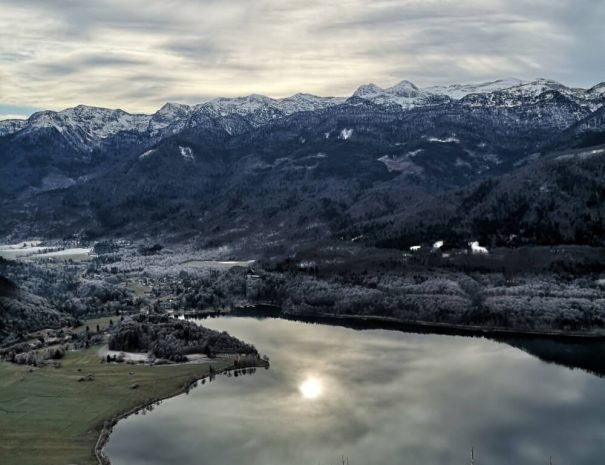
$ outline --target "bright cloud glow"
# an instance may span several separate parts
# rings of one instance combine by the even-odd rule
[[[317,398],[321,395],[323,390],[321,381],[316,378],[310,376],[301,383],[299,387],[299,390],[303,398],[312,400]]]

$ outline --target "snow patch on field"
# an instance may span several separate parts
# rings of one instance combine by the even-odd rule
[[[422,169],[406,158],[408,157],[392,157],[388,155],[385,155],[377,159],[377,160],[384,164],[389,172],[398,171],[398,172],[405,171],[415,172],[422,171]]]
[[[147,362],[151,361],[150,355],[146,353],[140,353],[128,352],[109,350],[107,346],[103,346],[98,352],[99,357],[103,359],[109,355],[111,358],[115,357],[123,361],[142,362]]]
[[[407,156],[410,157],[415,157],[424,151],[424,149],[418,149],[408,152]]]
[[[600,155],[605,154],[605,149],[601,148],[599,149],[595,149],[576,153],[568,154],[561,155],[557,157],[557,160],[567,160],[575,158],[583,159],[587,159],[596,156]]]
[[[76,248],[60,249],[57,247],[45,246],[41,246],[42,241],[25,241],[17,244],[7,245],[0,245],[0,257],[7,259],[23,259],[32,260],[48,258],[71,259],[75,260],[88,258],[92,250],[91,248]]]
[[[91,248],[69,248],[71,249],[57,250],[48,252],[34,255],[32,258],[50,258],[73,259],[82,259],[86,258],[91,254],[92,250]]]
[[[248,267],[252,265],[256,260],[225,261],[209,260],[190,260],[182,263],[182,265],[191,268],[212,269],[227,269],[235,267]]]
[[[195,161],[195,157],[194,157],[192,149],[188,147],[179,146],[179,150],[181,155],[185,161]]]
[[[470,168],[473,166],[470,163],[458,157],[455,162],[455,166],[459,167],[463,167]]]
[[[14,259],[31,255],[31,254],[38,253],[46,249],[47,248],[39,246],[41,243],[41,241],[26,241],[15,244],[8,244],[0,245],[0,257],[6,259]]]
[[[343,140],[347,140],[351,137],[353,133],[353,129],[345,128],[343,128],[340,133],[338,137],[339,139]]]
[[[478,241],[472,241],[474,242],[469,242],[469,245],[473,254],[486,254],[488,253],[488,249],[482,246],[480,246]]]
[[[155,150],[157,149],[150,149],[140,155],[139,155],[138,159],[141,160],[146,158],[150,156],[157,151]]]
[[[440,143],[460,143],[459,139],[453,136],[449,136],[449,137],[443,139],[435,137],[429,137],[428,140],[429,142]]]
[[[24,249],[31,248],[39,246],[42,242],[43,241],[34,240],[32,241],[26,241],[15,244],[10,245],[8,244],[0,245],[0,250],[7,250]]]

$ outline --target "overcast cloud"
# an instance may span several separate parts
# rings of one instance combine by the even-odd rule
[[[457,82],[471,82],[508,77],[531,78],[549,77],[569,85],[588,87],[605,80],[605,0],[378,0],[374,1],[280,0],[85,0],[0,0],[0,116],[28,114],[35,109],[61,109],[81,103],[151,113],[168,100],[194,104],[216,96],[234,96],[258,93],[280,97],[303,91],[323,95],[350,95],[358,85],[371,81],[386,87],[406,78],[421,86]]]

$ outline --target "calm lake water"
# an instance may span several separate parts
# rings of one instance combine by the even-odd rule
[[[271,368],[238,378],[222,376],[188,393],[165,401],[150,414],[131,416],[117,425],[105,450],[115,465],[326,465],[342,463],[343,455],[351,465],[468,465],[470,450],[474,448],[477,465],[548,465],[550,455],[555,465],[602,465],[605,461],[605,380],[585,371],[545,362],[515,347],[485,339],[442,335],[422,335],[382,330],[357,331],[345,328],[272,319],[224,318],[201,321],[205,326],[224,331],[253,344],[271,359]]]

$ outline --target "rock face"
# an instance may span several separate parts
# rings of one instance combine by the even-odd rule
[[[413,212],[417,205],[444,193],[514,173],[562,150],[572,151],[605,143],[603,109],[605,101],[605,84],[579,90],[544,78],[529,82],[506,79],[478,84],[419,87],[406,80],[386,89],[370,83],[359,87],[350,98],[324,98],[301,93],[281,100],[258,95],[236,98],[219,98],[198,105],[166,104],[153,115],[132,115],[123,111],[81,106],[59,112],[39,112],[25,121],[0,121],[0,235],[18,237],[34,233],[59,237],[76,233],[88,236],[138,235],[142,233],[196,235],[215,245],[244,237],[307,238],[342,237],[343,232],[363,227],[369,235],[372,224],[398,225],[392,216]],[[562,197],[554,196],[554,211]],[[551,177],[560,171],[546,170]]]

